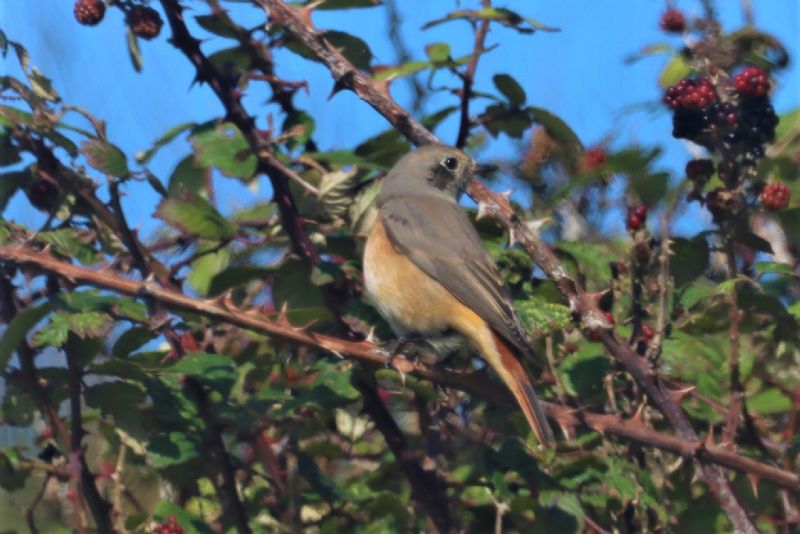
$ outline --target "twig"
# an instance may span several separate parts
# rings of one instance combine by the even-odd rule
[[[222,479],[217,491],[225,514],[235,525],[238,532],[246,534],[252,533],[244,507],[238,492],[235,476],[235,470],[231,462],[222,438],[222,429],[212,411],[207,393],[199,382],[193,378],[187,377],[185,385],[198,408],[198,413],[204,424],[206,432],[205,444],[214,461],[213,468],[218,471]]]
[[[463,81],[460,108],[460,120],[459,129],[455,145],[458,148],[463,148],[466,143],[470,129],[469,105],[472,94],[472,88],[479,58],[484,48],[484,43],[486,35],[489,29],[490,19],[484,19],[478,26],[475,32],[475,39],[473,49],[473,54],[462,77]],[[485,9],[491,7],[491,0],[482,0],[482,4]]]
[[[513,211],[508,199],[491,192],[479,180],[473,180],[466,191],[480,205],[485,213],[498,219],[508,227],[512,241],[521,243],[534,260],[566,299],[575,319],[582,322],[587,330],[600,331],[599,338],[609,353],[623,365],[682,438],[692,441],[697,440],[697,436],[688,419],[667,390],[659,382],[646,361],[615,335],[603,316],[581,287],[572,279],[565,268],[535,231],[528,227]],[[282,27],[303,44],[328,67],[335,81],[334,90],[350,89],[380,113],[399,131],[415,144],[420,145],[438,142],[438,138],[413,118],[391,98],[386,85],[376,82],[357,69],[310,24],[310,7],[300,8],[290,7],[280,0],[256,0],[268,13],[270,21]],[[723,472],[713,465],[701,464],[700,474],[736,530],[747,533],[759,532],[737,498]]]
[[[433,522],[438,532],[446,534],[457,529],[449,510],[449,506],[443,491],[437,489],[441,484],[434,472],[426,472],[414,457],[400,429],[378,395],[373,384],[369,383],[366,377],[361,376],[355,382],[355,386],[361,393],[363,400],[364,411],[368,413],[387,443],[398,465],[403,472],[411,487],[413,497],[425,510]]]
[[[71,430],[71,441],[70,445],[71,457],[77,458],[80,468],[80,493],[88,505],[94,519],[97,530],[101,532],[116,532],[111,517],[111,506],[101,495],[96,485],[94,476],[90,471],[86,461],[82,442],[85,432],[82,425],[81,404],[81,395],[83,372],[80,362],[80,355],[75,345],[77,341],[74,334],[70,334],[65,347],[68,375]]]
[[[193,312],[203,316],[267,335],[314,347],[361,362],[372,368],[385,368],[386,354],[373,344],[366,341],[351,341],[316,333],[305,328],[292,326],[284,316],[274,320],[266,319],[259,309],[245,310],[235,307],[227,296],[208,300],[197,299],[148,281],[131,280],[106,271],[88,269],[60,261],[48,252],[36,252],[25,246],[9,247],[0,245],[0,260],[52,273],[69,280],[76,285],[87,284],[133,297],[153,299],[172,309]],[[711,462],[770,481],[800,495],[800,475],[759,462],[710,443],[660,433],[634,421],[627,421],[615,416],[586,412],[550,403],[543,403],[546,414],[563,426],[573,426],[581,423],[593,430],[614,435],[649,446],[663,449],[687,457],[695,457],[704,462]],[[449,372],[440,368],[428,366],[421,361],[414,362],[398,358],[395,364],[405,372],[447,387],[463,391],[491,402],[513,405],[513,401],[505,391],[487,382],[482,374]],[[680,393],[665,390],[667,394],[675,395]]]
[[[730,297],[730,318],[729,341],[730,345],[728,361],[729,365],[729,407],[728,416],[722,434],[723,442],[734,443],[737,433],[740,416],[743,412],[744,392],[740,377],[739,357],[740,349],[740,323],[743,315],[738,306],[737,285],[734,281]],[[738,275],[733,237],[733,228],[723,228],[725,242],[724,245],[729,279],[735,280]]]
[[[39,531],[35,523],[34,514],[36,509],[41,502],[52,476],[50,473],[47,473],[41,486],[34,499],[25,511],[25,516],[28,527],[31,534],[38,534]]]

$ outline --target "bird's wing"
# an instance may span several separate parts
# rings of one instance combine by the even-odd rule
[[[494,262],[484,247],[477,233],[464,212],[457,204],[436,197],[418,196],[399,196],[386,199],[380,207],[381,220],[395,249],[406,256],[424,272],[439,282],[461,302],[474,311],[489,324],[492,329],[518,349],[521,354],[530,355],[530,348],[521,327],[508,292]]]

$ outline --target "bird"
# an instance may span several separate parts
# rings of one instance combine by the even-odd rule
[[[382,188],[376,200],[377,215],[365,243],[363,261],[364,283],[368,299],[401,339],[415,335],[429,339],[453,331],[466,341],[494,371],[513,395],[540,444],[549,447],[554,445],[555,439],[522,361],[533,353],[502,277],[459,201],[469,183],[482,169],[472,158],[459,149],[441,144],[429,144],[405,154],[383,178]]]

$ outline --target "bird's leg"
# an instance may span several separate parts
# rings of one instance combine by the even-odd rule
[[[399,337],[394,341],[387,345],[387,350],[389,354],[386,364],[386,367],[393,368],[393,361],[397,355],[403,353],[404,346],[415,345],[424,340],[419,335],[411,334],[407,334]],[[418,350],[414,352],[418,354]]]

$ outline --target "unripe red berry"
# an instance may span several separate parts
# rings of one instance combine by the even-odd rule
[[[641,328],[641,335],[642,339],[646,344],[650,343],[655,335],[655,330],[650,326],[644,323]]]
[[[134,6],[129,11],[127,17],[127,22],[133,33],[137,36],[147,40],[151,40],[159,35],[163,24],[160,14],[155,10],[149,7],[141,6]]]
[[[626,223],[628,231],[636,231],[642,228],[645,224],[648,210],[646,206],[642,204],[629,207]]]
[[[81,25],[93,26],[99,24],[102,20],[104,16],[106,7],[103,0],[77,0],[74,5],[73,12],[75,18]]]
[[[776,211],[784,209],[788,206],[791,194],[789,189],[785,184],[777,182],[772,182],[767,184],[766,184],[761,194],[761,201],[764,207],[769,210]]]
[[[758,97],[763,96],[768,92],[770,85],[768,74],[764,69],[757,67],[751,66],[746,68],[734,76],[733,80],[733,84],[737,92],[744,97]]]
[[[600,146],[595,146],[586,150],[583,155],[582,170],[588,171],[604,165],[608,159],[604,147]]]
[[[682,33],[685,28],[685,18],[682,12],[674,8],[668,8],[662,15],[659,22],[660,29],[670,33]]]

